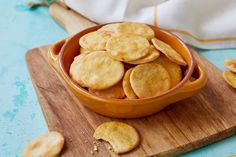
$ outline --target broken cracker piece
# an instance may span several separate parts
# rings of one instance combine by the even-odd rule
[[[133,149],[139,144],[140,140],[138,133],[136,130],[136,129],[129,125],[122,122],[117,122],[113,121],[111,122],[106,122],[100,125],[95,131],[94,135],[93,135],[95,139],[101,139],[106,141],[110,143],[113,148],[114,152],[119,153],[117,154],[124,153],[125,153]]]

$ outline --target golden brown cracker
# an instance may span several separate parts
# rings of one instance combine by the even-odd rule
[[[90,88],[100,90],[108,88],[114,85],[119,82],[122,78],[124,74],[124,68],[123,64],[119,61],[115,60],[110,57],[106,51],[95,51],[88,54],[84,57],[83,57],[79,67],[78,68],[78,76],[80,76],[80,80],[84,83],[85,86]]]
[[[174,87],[175,86],[181,81],[182,77],[182,72],[180,66],[175,63],[171,61],[166,57],[163,55],[161,55],[158,59],[153,62],[159,63],[167,70],[170,76],[171,83],[171,87]]]
[[[88,89],[90,93],[91,93],[104,98],[113,98],[120,99],[124,98],[125,94],[122,86],[122,83],[120,82],[115,85],[106,89],[100,90],[95,90],[90,88]]]
[[[128,152],[135,148],[139,143],[140,141],[139,135],[135,128],[134,128],[131,126],[122,122],[117,122],[114,121],[110,122],[106,122],[102,124],[97,127],[93,136],[96,139],[101,139],[106,141],[110,143],[113,148],[114,151],[119,154]]]
[[[81,54],[75,57],[73,62],[72,63],[70,67],[70,71],[69,72],[70,76],[74,81],[80,85],[80,86],[85,87],[85,86],[81,79],[80,78],[79,74],[78,76],[78,71],[83,57],[87,55],[88,54],[85,53]]]
[[[130,64],[136,64],[134,65],[139,64],[147,63],[153,61],[159,57],[160,56],[160,52],[156,50],[154,46],[152,45],[151,44],[148,52],[148,53],[149,54],[144,57],[137,60],[126,62]]]
[[[142,64],[135,67],[131,73],[130,78],[130,80],[131,86],[135,93],[139,98],[144,98],[151,97],[159,95],[164,92],[170,89],[171,85],[169,73],[167,71],[161,64],[155,63],[145,63],[147,64]]]
[[[128,22],[122,22],[124,23],[120,23],[116,29],[116,32],[119,34],[133,34],[145,37],[146,39],[151,40],[154,36],[155,35],[153,30],[152,29],[152,28],[147,25],[142,23]]]
[[[226,67],[233,72],[236,73],[236,59],[225,59],[224,62],[225,67]]]
[[[147,55],[150,45],[147,39],[144,38],[140,36],[134,35],[122,35],[118,36],[115,36],[111,37],[108,41],[106,45],[106,50],[109,51],[110,55],[114,58],[121,61],[131,61],[139,59]]]
[[[236,74],[230,71],[224,71],[223,73],[223,77],[226,82],[231,86],[236,89]]]
[[[64,138],[60,133],[53,131],[51,131],[35,139],[26,146],[22,153],[22,156],[25,157],[54,157],[58,156],[62,149],[64,144]]]
[[[124,76],[122,85],[123,85],[124,92],[127,98],[130,99],[137,99],[137,97],[134,92],[131,86],[130,81],[130,75],[133,69],[134,68],[129,68],[131,69],[127,70]]]
[[[155,38],[154,38],[151,40],[156,49],[160,51],[168,57],[166,58],[170,58],[169,59],[177,64],[181,65],[186,66],[187,64],[179,53],[174,50],[171,46],[162,41]]]
[[[110,39],[111,35],[110,33],[106,32],[102,32],[94,31],[96,32],[91,32],[86,34],[80,38],[79,42],[80,46],[84,48],[85,49],[93,51],[98,50],[105,50],[106,44],[109,39]]]

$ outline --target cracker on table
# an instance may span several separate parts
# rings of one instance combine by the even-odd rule
[[[148,56],[147,54],[145,57],[132,61],[126,62],[130,64],[136,64],[134,65],[139,64],[147,63],[153,61],[159,57],[160,56],[160,52],[158,50],[154,49],[156,48],[152,45],[151,44],[148,52]]]
[[[51,131],[35,139],[28,144],[27,144],[22,153],[22,156],[25,157],[54,157],[58,156],[62,149],[64,144],[64,138],[60,133],[53,131]]]
[[[111,34],[107,32],[103,32],[93,31],[95,32],[91,32],[86,34],[80,38],[79,42],[80,46],[84,48],[85,49],[93,51],[96,50],[105,50],[106,44],[109,39],[110,39],[111,35]]]

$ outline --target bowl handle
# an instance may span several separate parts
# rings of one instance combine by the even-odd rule
[[[50,62],[56,70],[60,70],[57,68],[59,67],[58,62],[58,57],[60,53],[60,51],[66,41],[66,39],[62,39],[64,40],[61,40],[52,45],[49,49],[48,53],[48,57]]]
[[[192,95],[196,93],[205,86],[205,85],[207,81],[207,77],[205,72],[202,67],[199,63],[197,63],[193,72],[192,77],[195,74],[199,75],[197,77],[197,79],[196,77],[194,81],[190,80],[184,84],[182,88],[180,90],[181,93],[189,93],[187,94]]]

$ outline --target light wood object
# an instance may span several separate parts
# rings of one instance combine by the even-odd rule
[[[51,5],[49,11],[51,15],[70,35],[72,35],[82,30],[95,25],[96,24],[91,21],[90,21],[81,15],[78,14],[72,10],[71,10],[60,5],[56,3],[55,3]]]
[[[201,56],[194,52],[196,58],[205,68],[209,78],[206,87],[197,95],[191,98],[181,101],[170,106],[155,115],[139,119],[135,119],[127,120],[128,119],[119,120],[127,123],[137,128],[142,138],[139,147],[129,153],[122,156],[172,156],[180,154],[206,145],[222,139],[236,133],[236,91],[226,84],[223,79],[220,72],[216,67]],[[33,83],[36,90],[45,117],[50,130],[56,130],[62,133],[65,137],[65,147],[61,156],[70,157],[98,156],[102,157],[107,156],[116,156],[113,152],[108,149],[108,144],[104,142],[100,142],[98,154],[93,155],[89,152],[93,149],[93,143],[94,139],[92,136],[95,129],[98,125],[106,121],[116,120],[99,115],[79,104],[78,102],[58,77],[52,67],[50,66],[46,56],[48,50],[48,46],[44,46],[27,51],[26,59]],[[76,14],[72,11],[59,6],[51,6],[51,12],[56,20],[61,17],[72,23],[70,25],[63,20],[58,23],[63,23],[67,30],[74,33],[89,26],[94,25],[90,22],[86,21]],[[71,17],[75,18],[80,17],[76,20],[69,21]],[[59,10],[55,11],[52,7],[54,7]],[[53,14],[59,12],[59,16]],[[73,25],[73,21],[77,21]],[[77,29],[73,31],[74,27]]]

